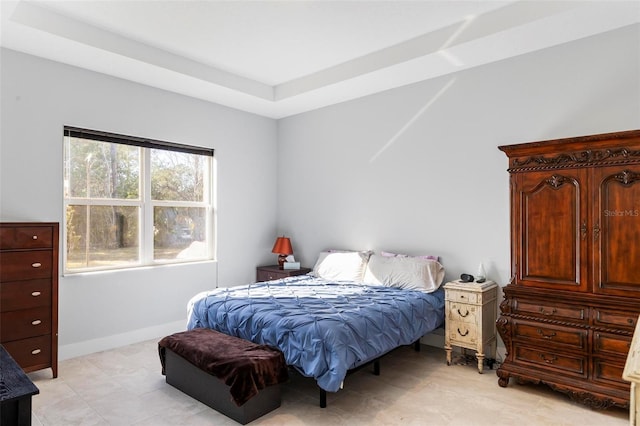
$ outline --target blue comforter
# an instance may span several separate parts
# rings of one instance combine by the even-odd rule
[[[432,293],[380,286],[372,286],[346,282],[332,282],[309,276],[297,276],[284,279],[230,288],[220,288],[198,294],[188,304],[188,329],[207,327],[237,337],[278,348],[283,352],[287,363],[300,371],[303,375],[314,378],[322,389],[332,392],[339,390],[348,370],[373,360],[399,346],[413,343],[425,334],[440,326],[444,320],[444,297],[442,288]]]

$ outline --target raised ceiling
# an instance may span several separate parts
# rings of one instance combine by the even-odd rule
[[[575,40],[640,22],[640,2],[636,1],[322,1],[126,1],[10,1],[2,0],[1,45],[7,48],[274,118],[280,118]]]

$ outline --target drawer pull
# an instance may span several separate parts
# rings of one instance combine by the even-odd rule
[[[632,318],[628,318],[627,320],[628,324],[633,325],[634,323],[634,319]]]
[[[551,339],[556,336],[556,333],[554,332],[549,333],[551,334],[545,334],[543,330],[539,329],[537,329],[537,333],[541,336],[546,339]]]
[[[551,311],[545,311],[545,308],[541,306],[538,311],[544,315],[554,315],[557,311],[557,309],[553,307]]]
[[[557,362],[557,358],[555,355],[550,357],[545,356],[545,354],[540,354],[539,356],[544,362],[548,364],[553,364],[556,360]]]
[[[41,349],[35,349],[31,351],[32,356],[33,355],[37,355],[37,354],[41,353]]]
[[[35,320],[34,320],[30,323],[35,326],[37,325],[39,325],[43,322],[41,320],[37,319]]]
[[[30,294],[34,297],[37,297],[41,295],[42,293],[39,291],[34,291]]]
[[[38,268],[42,266],[43,265],[39,262],[36,262],[31,265],[31,266],[35,268]]]
[[[460,309],[457,310],[457,311],[460,316],[463,317],[463,318],[468,316],[469,315],[469,311],[468,310],[464,313],[466,314],[462,314],[460,311]]]
[[[33,240],[37,240],[38,238],[38,236],[37,235],[33,235],[32,238]]]
[[[465,336],[469,334],[469,330],[466,330],[465,333],[462,333],[459,328],[457,330],[460,335],[464,337]]]

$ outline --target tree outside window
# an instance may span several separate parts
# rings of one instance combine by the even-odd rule
[[[212,151],[143,139],[73,128],[65,128],[65,237],[66,244],[65,271],[69,273],[92,270],[121,268],[153,264],[205,260],[212,257]]]

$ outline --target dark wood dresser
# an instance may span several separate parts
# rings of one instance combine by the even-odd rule
[[[0,342],[22,368],[27,372],[48,368],[52,368],[53,378],[57,377],[58,351],[58,247],[59,223],[14,223],[2,222],[0,226]]]
[[[511,212],[511,281],[504,289],[497,329],[505,344],[507,353],[505,361],[497,371],[500,386],[506,387],[511,376],[519,382],[544,383],[580,402],[595,408],[614,406],[628,407],[631,386],[621,378],[636,323],[640,314],[640,130],[498,147],[509,157]]]

